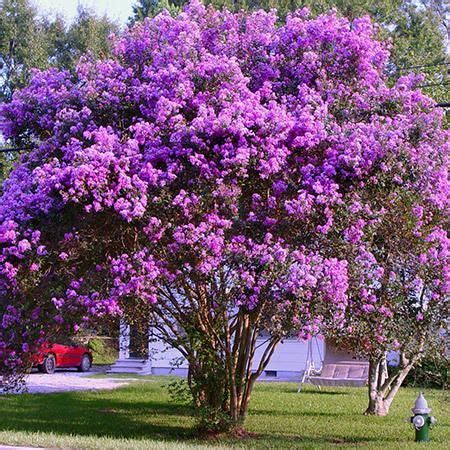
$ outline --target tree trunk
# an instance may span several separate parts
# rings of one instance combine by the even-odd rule
[[[369,359],[369,376],[368,391],[369,401],[368,406],[364,414],[369,415],[385,416],[389,414],[390,407],[394,399],[404,380],[417,361],[420,359],[423,347],[423,343],[420,344],[417,354],[409,359],[402,353],[400,356],[400,364],[397,371],[391,374],[388,373],[387,363],[385,354],[380,357],[374,357]]]
[[[388,415],[391,402],[386,401],[383,397],[376,392],[375,395],[369,396],[369,404],[365,412],[365,415],[371,415],[384,416]]]
[[[247,413],[252,391],[256,380],[267,366],[277,345],[283,337],[278,330],[276,335],[267,337],[266,347],[258,364],[254,364],[254,357],[263,322],[262,316],[264,302],[250,310],[244,307],[230,311],[225,308],[219,311],[215,305],[218,300],[209,294],[209,287],[190,279],[179,292],[168,285],[161,288],[159,294],[168,301],[152,305],[153,313],[151,328],[155,337],[178,349],[189,362],[189,369],[187,382],[198,418],[199,431],[208,435],[224,432],[230,432],[238,436],[245,434],[242,429]],[[224,296],[228,295],[227,289],[220,289],[216,286],[214,291]],[[185,314],[186,302],[192,308]],[[221,302],[227,304],[226,299]]]
[[[226,339],[225,352],[213,352],[206,344],[197,350],[196,360],[191,362],[189,371],[191,382],[191,391],[199,417],[199,429],[202,434],[206,434],[226,432],[238,436],[246,435],[243,427],[248,410],[251,395],[255,382],[267,365],[280,339],[276,337],[269,339],[267,346],[257,366],[253,368],[253,360],[258,332],[252,325],[251,321],[244,314],[240,326],[240,330],[234,340]]]

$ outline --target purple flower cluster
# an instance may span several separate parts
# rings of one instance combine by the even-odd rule
[[[101,61],[82,58],[74,75],[54,70],[36,72],[29,86],[15,94],[11,103],[1,107],[1,114],[10,121],[6,137],[31,139],[37,147],[23,158],[4,185],[0,208],[0,310],[9,307],[0,329],[0,346],[4,349],[14,341],[22,345],[27,326],[21,322],[23,314],[43,305],[58,325],[78,326],[86,318],[121,313],[119,304],[134,296],[153,304],[163,301],[159,290],[168,286],[181,297],[192,290],[228,293],[214,298],[230,307],[255,308],[268,301],[304,336],[337,325],[342,328],[346,310],[391,317],[392,309],[378,296],[387,274],[381,255],[370,245],[400,204],[412,204],[402,215],[414,217],[414,235],[425,244],[415,268],[433,260],[435,286],[445,273],[438,296],[448,289],[448,236],[435,217],[449,215],[449,137],[442,127],[442,114],[415,86],[420,79],[404,77],[389,88],[383,74],[390,54],[384,44],[375,39],[376,28],[367,17],[350,22],[332,12],[310,20],[305,9],[291,14],[284,26],[277,26],[275,13],[234,14],[207,9],[195,0],[176,19],[165,13],[139,24],[114,40],[114,58]],[[36,285],[50,287],[36,298]]]

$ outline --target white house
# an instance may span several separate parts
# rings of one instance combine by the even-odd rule
[[[135,351],[133,343],[133,331],[127,324],[122,324],[119,341],[119,357],[115,364],[110,368],[110,373],[132,373],[162,375],[171,374],[183,376],[187,375],[187,363],[176,349],[168,347],[160,341],[155,342],[149,341],[147,351],[143,354]],[[293,338],[289,338],[279,344],[261,378],[283,380],[300,380],[307,364],[308,354],[308,342]],[[320,367],[324,352],[324,342],[317,338],[312,346],[312,359],[316,367]],[[266,346],[264,337],[257,342],[257,349],[254,362],[255,368],[258,364]]]
[[[5,143],[4,136],[3,138],[4,131],[7,125],[7,123],[3,116],[1,114],[0,117],[0,147],[1,149],[4,145],[4,141]]]

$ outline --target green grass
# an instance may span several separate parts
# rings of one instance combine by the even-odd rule
[[[296,394],[296,385],[292,383],[258,383],[255,389],[246,428],[257,436],[239,441],[227,439],[211,442],[198,441],[193,431],[194,421],[190,407],[169,401],[166,387],[167,379],[151,378],[153,383],[135,383],[114,391],[78,392],[38,395],[0,396],[0,443],[19,445],[23,444],[59,448],[140,449],[239,448],[269,448],[278,449],[307,448],[396,448],[401,449],[420,448],[413,441],[414,433],[407,421],[417,393],[416,389],[402,389],[395,401],[390,415],[386,418],[362,416],[366,401],[366,389],[339,388],[318,390],[308,386],[301,394]],[[450,441],[450,415],[449,392],[430,390],[425,394],[440,424],[431,431],[432,443],[426,445],[427,449],[445,449]]]

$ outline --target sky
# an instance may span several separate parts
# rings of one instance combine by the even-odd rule
[[[64,15],[64,17],[70,20],[76,15],[78,4],[82,4],[91,8],[99,15],[107,14],[112,19],[119,22],[121,25],[125,23],[131,14],[132,6],[135,2],[134,0],[32,0],[42,14],[49,14],[54,15],[55,11]]]

